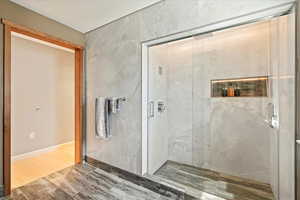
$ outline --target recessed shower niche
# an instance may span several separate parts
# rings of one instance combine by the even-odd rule
[[[267,97],[268,95],[268,78],[269,77],[266,76],[262,77],[253,77],[237,78],[231,79],[215,80],[211,80],[211,97]]]
[[[283,119],[288,115],[280,115],[285,106],[290,106],[289,110],[293,110],[293,95],[282,91],[293,91],[294,72],[292,43],[293,39],[292,31],[293,23],[291,14],[283,16],[210,32],[203,35],[185,36],[177,40],[172,35],[170,40],[164,42],[160,39],[143,47],[143,68],[143,100],[143,174],[148,177],[157,181],[180,189],[197,198],[218,199],[260,200],[265,199],[279,199],[279,177],[280,161],[279,153],[288,151],[278,146],[293,148],[294,141],[287,141],[287,137],[281,138],[279,132],[284,127],[293,127],[292,124],[287,126],[283,125],[294,120]],[[279,119],[280,130],[271,125],[274,119]],[[284,132],[293,135],[293,129]],[[160,108],[163,103],[163,113]]]

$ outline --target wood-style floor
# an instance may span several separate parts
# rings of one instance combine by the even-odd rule
[[[203,192],[215,195],[217,199],[236,200],[273,200],[274,198],[270,185],[268,184],[258,182],[221,173],[206,169],[198,168],[191,166],[171,161],[167,161],[155,174],[156,179],[160,182],[164,182],[182,189],[188,194],[201,199]]]
[[[42,153],[36,156],[19,160],[13,161],[11,170],[12,176],[11,175],[12,188],[16,188],[31,182],[37,179],[48,175],[54,172],[65,168],[73,165],[75,161],[75,143],[67,143],[49,152]]]
[[[153,191],[142,186],[140,178],[134,183],[125,177],[96,168],[87,164],[73,165],[59,171],[55,168],[50,167],[54,172],[17,188],[13,189],[11,196],[3,199],[20,200],[86,200],[176,200],[255,200],[274,200],[270,185],[224,174],[206,169],[196,168],[191,166],[168,161],[155,173],[156,181],[162,182],[170,186],[184,190],[187,195],[183,198],[178,198],[171,195],[167,192],[162,194],[158,191],[162,190],[157,186]],[[30,168],[32,172],[39,171],[39,165]],[[44,164],[54,166],[55,164],[49,162]],[[144,183],[151,184],[146,179]]]
[[[19,200],[167,200],[171,198],[156,193],[138,185],[134,184],[102,170],[91,166],[87,164],[80,165],[75,165],[47,176],[13,190],[11,196],[4,199]]]

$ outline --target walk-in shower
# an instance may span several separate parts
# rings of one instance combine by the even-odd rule
[[[203,197],[203,195],[216,195],[211,199],[256,199],[290,199],[289,193],[293,193],[294,161],[294,86],[295,81],[294,46],[294,14],[284,12],[288,7],[272,9],[273,14],[269,13],[260,13],[261,17],[274,16],[269,18],[249,22],[255,16],[245,16],[237,21],[232,20],[226,24],[229,28],[221,29],[225,22],[207,27],[202,27],[196,35],[195,30],[148,42],[143,45],[143,174],[159,182],[178,188],[195,197]],[[246,20],[244,25],[232,26]],[[280,15],[273,16],[280,11]]]

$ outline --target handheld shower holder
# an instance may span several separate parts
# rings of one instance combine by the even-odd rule
[[[119,111],[120,113],[120,106],[121,102],[125,102],[126,100],[126,98],[124,97],[119,98],[121,97],[113,97],[111,98],[110,99],[110,109],[112,113],[117,114]]]

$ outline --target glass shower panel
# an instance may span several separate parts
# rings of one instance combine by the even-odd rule
[[[149,101],[148,132],[149,132],[148,139],[149,144],[156,144],[154,145],[149,145],[148,152],[148,173],[152,174],[160,168],[168,159],[168,117],[167,110],[162,111],[158,111],[158,103],[160,102],[167,103],[167,90],[168,84],[167,80],[168,70],[168,52],[164,49],[166,49],[166,45],[158,45],[160,46],[155,46],[149,49],[149,58],[148,67],[149,77],[148,75],[149,86],[150,86],[148,91],[149,95]]]
[[[270,20],[270,78],[270,89],[271,105],[273,105],[273,115],[277,121],[277,126],[271,131],[270,138],[270,184],[275,198],[279,200],[279,141],[279,122],[278,124],[279,116],[279,59],[279,47],[280,49],[279,40],[279,28],[278,23],[282,18]],[[272,124],[271,118],[268,116],[269,124]]]
[[[269,77],[270,55],[269,56],[270,44],[269,38],[270,30],[269,22],[264,22],[258,24],[235,28],[220,32],[216,32],[209,37],[203,38],[195,38],[195,48],[193,54],[193,130],[192,134],[193,138],[193,166],[209,169],[216,171],[267,183],[270,178],[270,127],[265,123],[267,106],[271,99],[267,96],[257,97],[246,97],[218,98],[211,95],[212,80],[220,80],[253,77]],[[227,94],[231,91],[226,86]]]
[[[193,136],[192,138],[193,96],[193,52],[194,42],[192,38],[171,43],[168,46],[169,66],[167,99],[168,115],[168,128],[169,132],[168,139],[168,160],[174,161],[191,165],[193,163],[192,156],[192,145]]]
[[[149,48],[148,67],[149,92],[148,141],[148,173],[158,181],[184,189],[187,193],[197,197],[203,197],[203,192],[227,199],[248,199],[249,193],[255,200],[264,199],[273,199],[278,197],[279,156],[280,154],[279,143],[288,144],[287,138],[280,139],[279,130],[287,131],[288,127],[278,128],[286,121],[279,122],[280,106],[285,101],[291,100],[291,95],[278,95],[286,93],[288,88],[292,88],[294,78],[292,68],[288,60],[288,48],[293,47],[288,42],[288,24],[287,17],[281,17],[275,19],[228,29],[212,33],[192,37],[155,46]],[[212,84],[218,84],[217,95],[212,95]],[[237,189],[230,189],[234,181],[234,188],[244,188],[243,190]],[[293,107],[292,103],[283,106]]]

